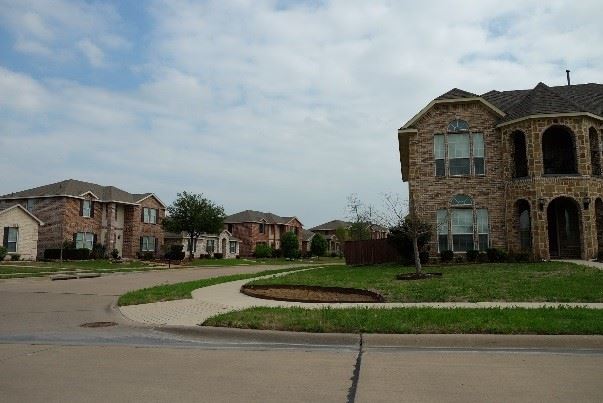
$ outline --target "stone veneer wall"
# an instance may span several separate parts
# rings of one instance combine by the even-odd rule
[[[35,260],[37,256],[37,247],[39,226],[38,222],[29,215],[20,209],[17,208],[0,214],[0,245],[3,245],[4,239],[3,240],[4,234],[3,227],[18,227],[17,248],[16,254],[20,254],[20,259],[25,260]],[[6,257],[8,261],[12,253],[8,253]]]

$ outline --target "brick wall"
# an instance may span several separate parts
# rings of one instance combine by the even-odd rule
[[[3,245],[4,241],[4,234],[3,227],[18,227],[17,248],[16,254],[19,254],[21,259],[26,260],[35,260],[37,256],[37,248],[39,224],[26,213],[22,210],[17,208],[0,214],[0,245]],[[8,254],[5,259],[10,259],[10,254]]]

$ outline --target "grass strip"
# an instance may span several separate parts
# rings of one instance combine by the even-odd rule
[[[603,302],[603,271],[594,268],[563,262],[545,262],[543,263],[520,263],[445,265],[425,267],[425,272],[440,272],[444,274],[441,278],[407,281],[396,280],[396,274],[412,272],[414,268],[399,266],[363,266],[359,267],[339,266],[330,266],[307,272],[294,273],[273,279],[260,279],[251,284],[269,284],[310,285],[367,289],[382,294],[387,302],[468,302],[491,301],[536,302]]]
[[[540,308],[536,309],[514,308],[492,308],[484,309],[462,308],[445,309],[431,308],[399,308],[385,309],[363,308],[340,309],[326,308],[319,309],[258,307],[214,316],[202,324],[208,326],[321,333],[373,333],[396,334],[537,334],[545,335],[570,334],[603,335],[603,310],[580,308]]]
[[[191,292],[197,289],[227,282],[257,277],[266,275],[303,269],[308,267],[297,267],[293,268],[271,270],[267,270],[254,273],[244,273],[191,281],[173,284],[160,285],[158,286],[131,291],[120,296],[118,300],[118,306],[132,305],[191,298]]]

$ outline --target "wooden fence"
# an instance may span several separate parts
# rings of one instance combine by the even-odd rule
[[[378,239],[376,240],[350,241],[346,241],[344,245],[344,253],[346,264],[351,265],[363,265],[400,262],[400,257],[397,251],[388,241],[388,239]]]

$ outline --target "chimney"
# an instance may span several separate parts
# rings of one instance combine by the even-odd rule
[[[568,87],[570,84],[570,70],[566,70],[567,82]]]

